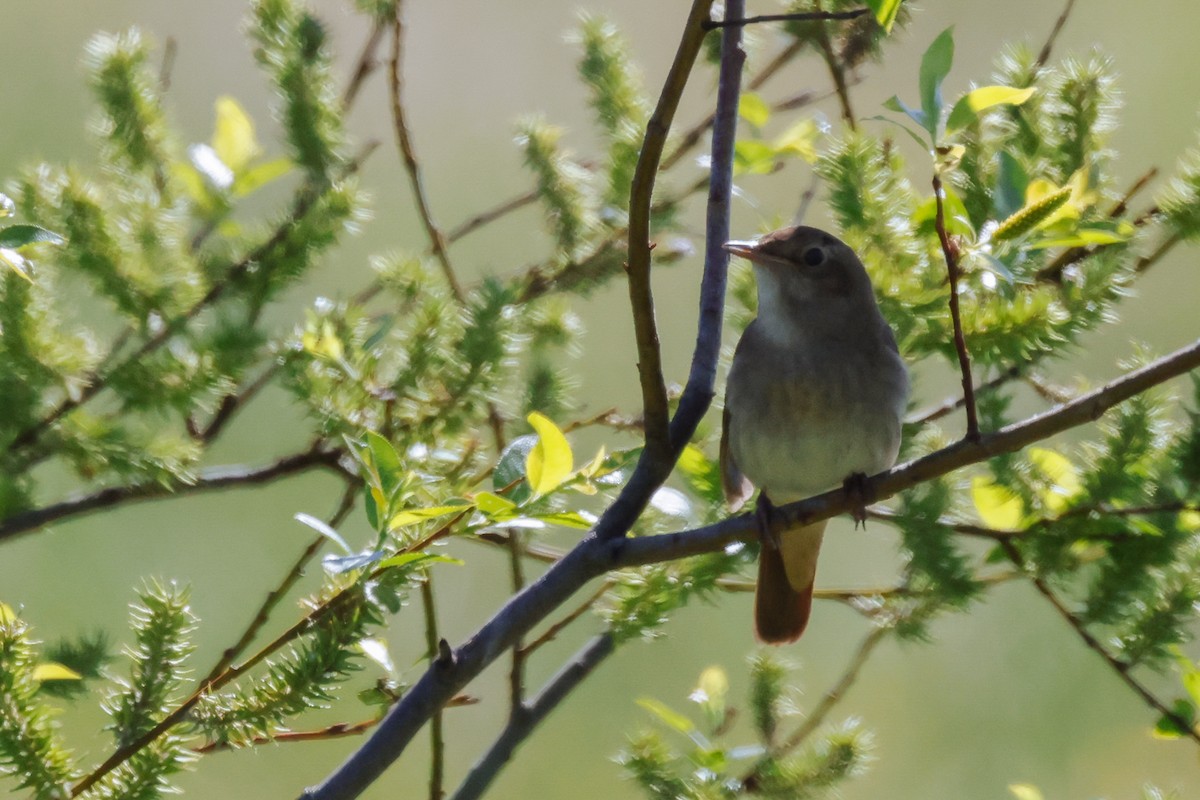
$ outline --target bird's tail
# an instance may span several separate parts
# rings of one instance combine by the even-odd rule
[[[810,616],[818,556],[826,524],[825,520],[781,534],[779,549],[764,545],[760,552],[755,604],[756,633],[759,639],[766,644],[783,644],[796,641],[805,630]]]

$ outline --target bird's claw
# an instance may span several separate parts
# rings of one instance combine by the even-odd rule
[[[779,534],[771,530],[775,511],[775,507],[764,492],[760,492],[757,499],[755,510],[755,515],[761,546],[778,551],[781,547]]]
[[[850,502],[850,513],[855,522],[855,530],[861,525],[865,530],[865,523],[868,515],[866,507],[873,499],[868,482],[868,477],[865,473],[857,472],[848,476],[843,483],[843,489]]]

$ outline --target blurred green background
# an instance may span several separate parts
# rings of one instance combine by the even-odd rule
[[[1152,715],[1027,585],[995,588],[972,612],[935,622],[929,646],[883,643],[831,721],[857,715],[875,734],[877,760],[869,774],[845,787],[847,798],[1008,798],[1008,783],[1032,782],[1053,798],[1138,798],[1144,782],[1200,797],[1200,767],[1193,744],[1151,739]],[[685,3],[589,2],[466,3],[409,3],[406,101],[436,218],[448,227],[532,185],[512,141],[514,119],[534,110],[567,127],[569,144],[584,155],[593,144],[584,93],[574,75],[575,52],[565,39],[581,8],[610,15],[627,34],[653,94],[672,56]],[[333,479],[309,475],[265,489],[146,504],[57,526],[0,549],[0,600],[21,606],[44,640],[96,629],[122,632],[134,588],[147,576],[178,579],[193,585],[193,609],[202,621],[195,670],[207,669],[311,535],[290,518],[296,511],[328,515],[341,491]],[[241,0],[183,4],[142,0],[7,2],[0,62],[0,177],[42,159],[94,166],[85,125],[92,108],[78,61],[91,33],[137,25],[161,42],[172,36],[178,44],[169,97],[172,114],[190,142],[209,139],[216,96],[232,94],[253,116],[269,152],[274,151],[269,89],[240,33],[245,7]],[[612,758],[628,731],[652,722],[633,700],[649,694],[681,710],[702,668],[717,663],[728,669],[737,701],[745,687],[744,657],[753,647],[748,594],[686,609],[659,642],[631,645],[617,655],[541,728],[500,778],[491,796],[633,797]],[[1196,143],[1199,6],[1191,0],[1144,3],[1081,1],[1059,40],[1055,56],[1098,46],[1116,58],[1125,107],[1111,140],[1124,186],[1155,165],[1169,175],[1180,152]],[[913,23],[854,94],[858,114],[871,117],[894,92],[913,98],[920,53],[941,29],[954,24],[958,58],[945,88],[950,96],[989,78],[992,60],[1006,41],[1028,39],[1040,47],[1062,7],[1059,2],[924,2]],[[368,281],[367,256],[390,249],[421,250],[425,241],[393,146],[384,81],[378,74],[368,82],[350,120],[356,136],[383,142],[364,172],[375,196],[373,220],[291,295],[291,309],[278,317],[282,331],[316,295],[347,296]],[[1069,385],[1079,373],[1101,383],[1138,341],[1162,353],[1195,338],[1200,279],[1193,252],[1180,248],[1138,282],[1121,318],[1049,375]],[[289,797],[324,775],[359,742],[349,739],[211,756],[179,782],[191,797]],[[613,285],[577,309],[589,329],[580,365],[585,409],[635,409],[638,398],[632,334],[622,285]],[[443,634],[454,643],[473,631],[506,596],[507,569],[498,553],[457,544],[469,562],[437,583]],[[788,651],[807,707],[840,675],[867,624],[845,607],[821,604],[806,639]],[[839,520],[828,537],[819,586],[886,586],[896,575],[895,538],[883,524],[856,533]],[[263,463],[307,441],[298,413],[279,392],[239,419],[209,461]],[[518,270],[542,252],[539,212],[531,207],[461,242],[452,254],[467,278]],[[507,714],[503,664],[469,689],[482,702],[447,712],[448,785],[454,787]],[[698,257],[656,277],[667,379],[683,381],[693,343]],[[777,214],[789,217],[809,178],[795,169],[744,183],[734,211],[734,234],[748,236]],[[367,796],[416,798],[427,795],[424,736]],[[347,75],[367,31],[347,2],[317,2]],[[103,757],[96,704],[87,699],[62,717],[76,748]],[[422,636],[413,612],[397,618],[387,634],[400,667],[415,679]],[[533,687],[599,625],[586,622],[541,653],[529,671]],[[801,61],[770,85],[768,99],[829,83],[820,64]],[[709,111],[712,80],[702,73],[693,80],[678,118],[686,125]],[[935,370],[921,373],[920,404],[942,399],[954,389],[954,377]],[[80,487],[50,469],[43,484],[46,502]],[[925,183],[926,162],[909,148],[913,179]],[[695,178],[698,168],[685,163],[670,180],[681,186]],[[348,536],[366,537],[366,522],[356,515],[343,528]],[[1166,697],[1176,692],[1172,675],[1148,681]],[[819,225],[824,214],[819,196],[808,217]],[[837,123],[836,107],[828,103],[817,111]],[[750,4],[755,13],[775,11],[771,3]],[[692,229],[703,230],[697,202]],[[331,718],[356,718],[355,708]]]

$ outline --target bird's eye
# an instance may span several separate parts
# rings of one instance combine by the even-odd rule
[[[823,248],[814,246],[806,249],[802,255],[804,263],[811,267],[815,267],[821,265],[825,261],[826,255]]]

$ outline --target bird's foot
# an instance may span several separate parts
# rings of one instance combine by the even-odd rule
[[[843,483],[843,489],[851,503],[850,512],[855,522],[856,529],[861,525],[865,530],[865,523],[868,516],[866,506],[874,499],[868,483],[868,477],[865,473],[857,472],[848,476]]]
[[[776,509],[764,492],[760,491],[756,502],[755,515],[761,546],[777,551],[781,548],[779,535],[771,530]]]

